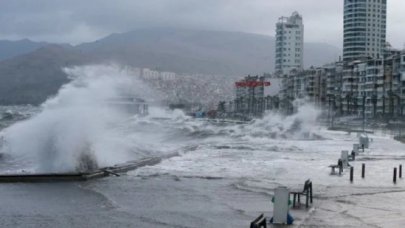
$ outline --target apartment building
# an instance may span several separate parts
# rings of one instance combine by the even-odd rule
[[[344,32],[343,55],[343,60],[347,62],[363,59],[372,58],[378,59],[383,57],[386,45],[387,4],[387,0],[344,0]]]
[[[280,17],[276,25],[276,50],[275,63],[276,73],[280,75],[285,75],[289,73],[293,69],[299,70],[303,69],[303,56],[304,28],[302,16],[295,12],[289,17]]]

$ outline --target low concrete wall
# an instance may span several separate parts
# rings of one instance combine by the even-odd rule
[[[45,173],[9,174],[0,175],[0,183],[21,182],[55,182],[78,181],[85,181],[97,178],[100,178],[112,175],[120,176],[118,173],[122,173],[142,167],[147,166],[152,166],[157,164],[161,162],[163,158],[168,158],[179,155],[177,154],[172,154],[166,156],[162,158],[158,157],[147,158],[142,160],[136,161],[132,161],[121,164],[118,164],[110,167],[106,167],[87,172],[81,173]]]

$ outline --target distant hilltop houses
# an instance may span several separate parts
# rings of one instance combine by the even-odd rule
[[[153,70],[149,68],[140,68],[128,66],[122,69],[129,75],[142,79],[146,84],[152,90],[153,96],[159,97],[158,100],[170,107],[197,107],[196,110],[205,109],[211,109],[215,108],[217,103],[222,99],[229,99],[232,95],[233,88],[232,85],[232,76],[208,74],[192,73],[178,73],[166,71]],[[224,83],[224,81],[229,81],[229,83]],[[184,110],[188,112],[189,110]]]
[[[176,79],[176,73],[172,72],[161,72],[156,70],[152,70],[148,68],[132,68],[131,71],[132,74],[139,75],[141,78],[146,79],[157,80],[159,79],[167,81],[171,81]]]

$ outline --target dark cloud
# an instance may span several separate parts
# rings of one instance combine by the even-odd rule
[[[24,38],[49,41],[77,43],[94,40],[113,32],[123,32],[139,28],[152,27],[177,27],[203,29],[228,30],[274,35],[275,24],[280,16],[287,16],[296,11],[303,15],[305,26],[305,40],[311,42],[324,42],[337,46],[341,46],[342,38],[343,0],[250,0],[246,1],[232,0],[98,0],[0,0],[0,39],[11,38],[11,39]],[[405,40],[402,35],[402,26],[405,16],[401,11],[405,6],[405,2],[401,0],[389,0],[388,37],[395,46],[401,46]]]

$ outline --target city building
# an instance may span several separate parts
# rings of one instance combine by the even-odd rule
[[[265,101],[264,91],[266,86],[271,86],[270,82],[266,81],[264,76],[248,76],[241,80],[235,83],[235,87],[236,99],[234,100],[235,112],[244,116],[249,117],[257,117],[262,116],[265,110],[266,100]]]
[[[290,101],[297,99],[307,99],[311,102],[321,105],[326,101],[327,93],[327,81],[326,72],[327,68],[321,67],[316,68],[312,67],[310,69],[298,71],[294,70],[290,71],[290,73],[284,77],[284,89],[281,98],[287,103]]]
[[[152,70],[148,68],[143,68],[141,71],[141,77],[145,79],[150,79],[155,80],[160,78],[160,72],[153,70]]]
[[[280,17],[276,25],[276,44],[275,69],[277,74],[285,75],[289,73],[291,70],[295,69],[299,70],[303,69],[303,57],[304,27],[302,17],[296,11],[289,17]]]
[[[172,72],[160,72],[161,79],[164,81],[172,81],[176,79],[176,73]]]
[[[384,55],[386,44],[386,29],[387,7],[387,0],[344,0],[344,26],[343,61],[348,62],[361,59],[373,58],[378,59],[383,57]]]
[[[281,31],[283,22],[287,22],[288,18],[281,18],[278,27],[280,31],[277,35],[277,70],[282,73],[282,88],[278,96],[280,103],[279,107],[289,113],[293,112],[292,100],[305,98],[328,112],[328,117],[349,115],[367,118],[374,118],[388,120],[405,117],[405,49],[401,51],[392,47],[386,40],[387,0],[344,0],[344,43],[343,60],[320,67],[311,67],[310,69],[294,68],[283,71],[284,66],[280,64],[286,61],[280,57],[285,57],[283,51],[289,51],[282,46],[285,32]]]

